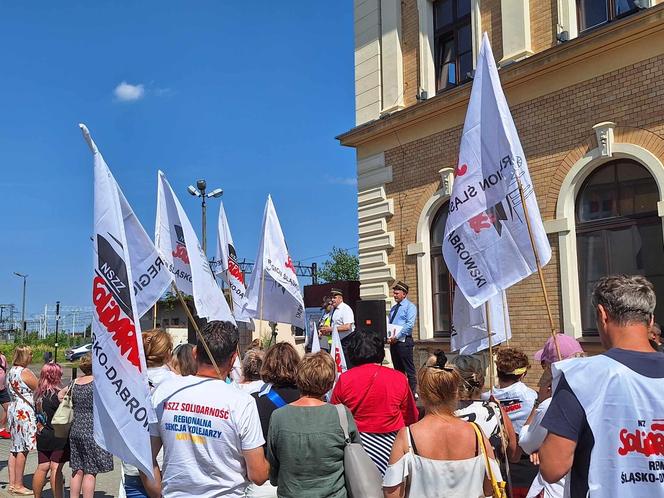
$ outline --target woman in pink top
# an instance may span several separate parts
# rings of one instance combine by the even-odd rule
[[[412,424],[418,420],[418,411],[405,374],[392,369],[381,366],[385,353],[382,337],[372,332],[357,331],[350,340],[348,346],[349,360],[355,366],[341,375],[333,391],[331,400],[332,404],[344,404],[352,413],[360,433],[363,446],[381,473],[385,473],[392,445],[398,431],[405,426]]]

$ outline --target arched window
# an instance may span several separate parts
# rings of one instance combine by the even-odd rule
[[[576,219],[577,249],[582,327],[583,335],[597,335],[594,311],[591,302],[591,293],[598,279],[603,276],[622,273],[644,275],[654,284],[659,302],[664,302],[664,244],[662,234],[662,223],[657,213],[658,189],[653,178],[646,168],[634,161],[622,159],[610,162],[598,168],[583,183],[576,200]],[[659,306],[659,319],[664,318],[664,308]]]
[[[431,267],[433,315],[434,337],[449,337],[451,320],[450,311],[451,310],[450,275],[445,263],[442,252],[442,243],[448,211],[448,202],[440,207],[433,220],[430,231],[431,237],[430,241],[431,253]]]

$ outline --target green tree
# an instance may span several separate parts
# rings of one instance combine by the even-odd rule
[[[319,279],[324,282],[341,281],[355,281],[359,280],[359,259],[357,255],[350,254],[347,250],[333,247],[328,260],[324,262],[318,272]]]

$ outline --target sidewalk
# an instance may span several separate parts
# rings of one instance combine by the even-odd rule
[[[119,488],[121,467],[119,461],[114,458],[114,469],[112,472],[98,475],[95,495],[95,498],[109,498],[116,497]],[[0,439],[0,498],[15,496],[10,494],[7,489],[8,481],[8,469],[7,469],[10,444],[10,440],[6,439]],[[37,466],[37,451],[29,452],[25,470],[24,484],[27,488],[32,489],[32,475]],[[71,477],[71,471],[67,463],[64,467],[63,472],[65,479],[65,497],[69,497],[69,488]],[[42,497],[49,498],[53,496],[50,490],[50,484],[46,483]]]

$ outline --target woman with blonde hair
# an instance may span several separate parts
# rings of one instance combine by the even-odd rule
[[[169,368],[169,363],[172,359],[173,344],[170,334],[162,329],[151,329],[142,333],[142,340],[147,367],[148,382],[152,391],[163,382],[176,377],[175,373]],[[122,466],[123,472],[123,485],[126,498],[148,498],[149,479],[135,467],[123,462]]]
[[[32,360],[32,352],[30,346],[19,346],[14,350],[13,365],[7,374],[7,387],[11,400],[7,413],[9,429],[11,436],[11,446],[8,464],[9,474],[9,492],[18,495],[33,495],[32,491],[24,486],[23,481],[25,465],[28,452],[36,448],[36,419],[33,401],[33,391],[38,387],[38,379],[28,367]]]
[[[176,346],[172,353],[170,364],[172,371],[179,375],[184,376],[195,375],[197,371],[197,366],[196,361],[193,355],[193,350],[194,346],[191,344],[183,343]]]
[[[260,372],[261,370],[265,354],[261,349],[248,349],[245,353],[242,359],[241,366],[241,380],[236,384],[239,388],[250,394],[257,392],[263,387],[265,383],[261,378]]]
[[[492,472],[497,480],[501,481],[501,474],[492,449],[483,435],[481,441],[472,425],[456,417],[454,413],[458,402],[458,389],[461,379],[453,367],[447,364],[444,354],[440,353],[421,368],[418,374],[418,386],[420,399],[424,403],[426,414],[419,422],[400,430],[393,445],[388,468],[383,481],[384,497],[391,498],[407,496],[421,498],[445,496],[451,498],[478,498],[492,494],[491,480],[487,477],[487,458],[490,463]]]
[[[340,415],[336,406],[325,403],[325,396],[333,386],[335,378],[335,365],[330,354],[322,351],[314,354],[308,354],[298,363],[296,375],[296,383],[301,393],[299,399],[275,411],[271,416],[267,446],[267,456],[270,463],[270,482],[278,487],[279,498],[296,498],[307,496],[343,498],[347,496],[344,477],[344,460],[345,436],[340,424]],[[343,407],[348,423],[348,434],[353,443],[362,443],[351,412]]]

